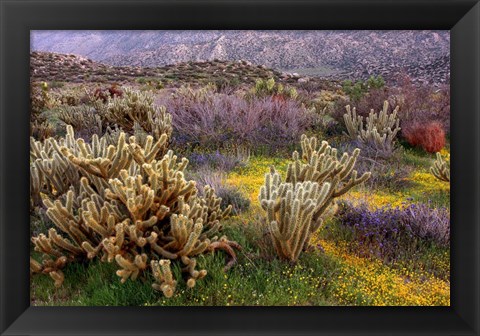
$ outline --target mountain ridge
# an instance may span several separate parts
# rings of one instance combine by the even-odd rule
[[[224,31],[213,31],[41,31],[32,33],[32,50],[76,54],[100,62],[115,66],[156,67],[190,61],[199,62],[217,59],[227,61],[242,60],[284,71],[299,69],[325,68],[328,75],[340,75],[344,78],[366,78],[372,75],[383,75],[387,80],[393,79],[403,72],[422,83],[449,83],[450,52],[449,48],[450,36],[448,31]]]

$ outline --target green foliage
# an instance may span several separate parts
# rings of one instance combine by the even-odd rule
[[[298,93],[294,87],[285,87],[280,83],[275,82],[274,78],[269,78],[268,80],[262,79],[257,79],[254,87],[250,91],[251,94],[257,97],[278,96],[286,97],[291,99],[295,99],[298,97]]]
[[[349,96],[352,101],[357,102],[362,98],[372,89],[379,89],[385,87],[385,82],[382,76],[380,75],[378,76],[371,76],[367,81],[359,80],[354,82],[351,80],[347,80],[343,81],[342,86],[343,91]]]
[[[148,89],[149,88],[152,88],[158,90],[159,90],[164,88],[164,84],[160,79],[153,77],[140,77],[136,79],[136,82],[139,84],[146,85]]]

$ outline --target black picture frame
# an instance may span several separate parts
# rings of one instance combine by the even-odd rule
[[[0,261],[0,334],[5,335],[269,335],[373,334],[382,335],[479,335],[480,280],[479,275],[479,206],[480,72],[480,3],[472,0],[444,0],[400,1],[354,0],[200,1],[150,1],[0,0],[1,47],[0,166]],[[29,51],[30,31],[43,29],[316,29],[445,29],[451,31],[451,173],[451,221],[451,307],[188,307],[29,307],[29,219],[28,215],[29,173]]]

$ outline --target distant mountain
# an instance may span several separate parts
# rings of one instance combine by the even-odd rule
[[[243,60],[273,68],[315,74],[321,69],[320,74],[326,75],[333,74],[345,77],[364,78],[374,74],[383,74],[387,79],[405,71],[421,82],[445,83],[449,81],[450,53],[450,35],[448,31],[37,31],[32,33],[31,49],[35,51],[45,51],[76,54],[111,65],[120,66],[154,67],[188,61],[227,60]]]

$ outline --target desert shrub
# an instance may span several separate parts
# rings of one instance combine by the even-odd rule
[[[397,152],[392,156],[387,159],[375,158],[370,155],[364,156],[362,150],[362,155],[357,160],[356,169],[360,175],[365,172],[371,172],[371,177],[365,182],[365,186],[373,190],[385,189],[393,192],[401,190],[411,185],[411,182],[408,178],[414,169],[411,166],[404,164],[401,158],[403,152]]]
[[[63,88],[65,85],[65,83],[58,81],[51,81],[48,86],[51,88]]]
[[[269,97],[273,97],[278,100],[283,101],[287,99],[296,99],[298,96],[297,90],[293,87],[285,87],[280,83],[275,82],[274,77],[267,80],[263,79],[257,79],[254,86],[250,89],[248,97],[255,97],[260,98]]]
[[[356,109],[358,114],[364,117],[367,117],[371,109],[378,110],[382,109],[384,102],[387,101],[389,102],[389,105],[394,106],[398,105],[395,100],[391,93],[390,89],[386,87],[378,88],[370,89],[362,98],[355,102]]]
[[[311,80],[304,82],[296,84],[296,87],[300,90],[305,92],[308,94],[313,94],[319,92],[323,90],[331,90],[332,88],[332,82],[328,80],[323,80],[319,78],[315,78],[315,80]]]
[[[412,146],[417,146],[421,148],[427,152],[432,153],[439,152],[445,146],[446,140],[445,136],[445,132],[440,122],[433,121],[423,123],[419,122],[407,125],[403,130],[403,134],[408,143]]]
[[[55,96],[58,101],[60,105],[69,106],[76,106],[89,103],[94,99],[93,94],[90,94],[85,88],[81,91],[81,87],[67,87],[55,92]]]
[[[151,77],[141,77],[137,79],[136,78],[136,82],[140,84],[146,85],[148,88],[152,88],[158,90],[165,88],[163,82],[159,79]]]
[[[392,91],[398,104],[401,108],[399,113],[402,121],[402,127],[405,131],[412,125],[426,123],[432,121],[440,122],[445,132],[449,133],[450,123],[450,85],[445,85],[438,88],[432,86],[422,85],[415,85],[408,76],[403,76],[398,87]]]
[[[384,207],[374,210],[369,209],[366,204],[355,206],[348,202],[341,202],[336,216],[342,226],[350,230],[355,243],[349,246],[363,256],[373,256],[389,262],[395,262],[401,259],[413,258],[418,255],[422,248],[434,244],[445,247],[449,246],[450,236],[450,217],[448,211],[443,208],[431,208],[429,204],[412,204],[399,208]]]
[[[43,122],[42,113],[47,110],[52,109],[60,104],[51,93],[48,85],[46,82],[40,83],[34,83],[30,82],[30,120]]]
[[[230,148],[234,146],[243,146],[254,149],[262,146],[274,151],[291,146],[309,126],[311,118],[307,110],[302,106],[293,100],[281,101],[276,100],[272,97],[246,100],[239,96],[220,94],[209,91],[203,92],[196,90],[189,92],[177,91],[172,97],[164,97],[160,102],[169,112],[172,116],[175,144],[183,146],[188,145],[192,147],[199,146],[205,149],[215,149]]]
[[[36,83],[30,83],[30,135],[39,140],[43,140],[54,135],[55,133],[55,127],[49,122],[45,116],[46,111],[54,108],[61,103],[52,95],[46,82],[40,84]]]
[[[189,161],[192,168],[197,169],[205,168],[209,168],[226,172],[232,171],[236,167],[241,165],[243,163],[236,157],[231,155],[227,155],[223,154],[218,151],[211,153],[193,153],[189,155]]]
[[[211,187],[216,191],[217,196],[221,198],[221,207],[223,208],[231,205],[232,209],[232,214],[237,215],[249,209],[250,205],[250,200],[244,196],[244,195],[237,187],[230,185],[226,182],[226,173],[221,170],[213,170],[205,167],[195,171],[192,175],[192,179],[196,181],[201,196],[207,185]]]
[[[221,221],[229,215],[231,207],[221,208],[219,199],[212,188],[206,187],[200,197],[194,181],[185,180],[184,171],[188,163],[187,159],[180,160],[169,150],[160,161],[156,159],[158,153],[166,151],[168,135],[164,134],[157,141],[150,135],[144,145],[139,145],[135,137],[126,138],[126,133],[121,134],[116,145],[108,145],[105,140],[94,136],[91,145],[74,137],[73,129],[68,127],[67,138],[52,145],[55,152],[51,166],[66,165],[79,177],[79,185],[76,191],[74,186],[58,197],[45,199],[46,214],[56,227],[31,238],[36,250],[44,256],[41,262],[30,258],[30,273],[48,273],[55,281],[55,286],[60,286],[65,278],[62,269],[70,262],[85,262],[95,259],[105,262],[115,261],[119,268],[116,273],[123,283],[129,279],[134,280],[150,270],[155,280],[151,287],[162,292],[168,297],[173,295],[177,281],[173,276],[170,266],[172,262],[183,264],[182,273],[186,273],[188,287],[193,288],[197,280],[206,276],[207,270],[196,270],[196,255],[220,249],[225,250],[231,257],[230,266],[236,259],[234,248],[241,248],[235,243],[217,235],[221,230]],[[47,179],[46,183],[55,183],[54,172],[40,169],[34,179]]]
[[[352,155],[345,153],[339,159],[337,150],[328,145],[325,140],[319,145],[317,138],[302,135],[301,143],[302,155],[295,151],[292,156],[293,162],[288,165],[285,182],[272,166],[270,173],[265,174],[265,184],[260,188],[259,200],[262,208],[265,212],[264,224],[269,230],[271,241],[279,258],[296,262],[301,252],[309,247],[310,236],[321,227],[324,218],[334,210],[334,200],[347,192],[355,186],[365,181],[370,177],[370,173],[365,173],[359,177],[354,169],[356,160],[361,150],[355,149]]]
[[[357,102],[361,99],[371,90],[377,90],[381,89],[385,86],[385,82],[382,76],[371,76],[367,81],[360,80],[356,81],[348,80],[343,81],[342,86],[343,91],[348,95],[351,101]]]
[[[117,84],[113,84],[109,87],[105,88],[96,88],[93,93],[93,96],[97,99],[102,101],[105,103],[110,99],[117,97],[122,97],[123,95],[123,91]]]
[[[30,135],[36,139],[39,140],[43,140],[53,136],[55,133],[55,128],[51,123],[46,120],[42,121],[39,121],[38,119],[30,123]]]

